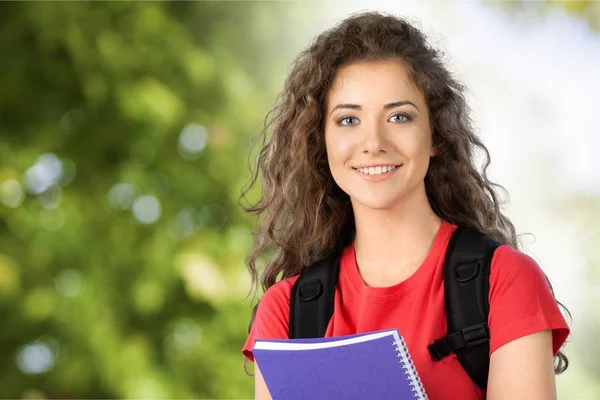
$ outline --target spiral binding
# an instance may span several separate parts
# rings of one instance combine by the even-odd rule
[[[415,399],[422,400],[429,400],[416,369],[404,340],[401,335],[398,341],[393,341],[394,349],[398,358],[398,361],[401,362],[404,373],[406,375],[411,386],[411,390]]]

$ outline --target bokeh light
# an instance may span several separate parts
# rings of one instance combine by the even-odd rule
[[[183,209],[173,218],[171,220],[169,224],[168,233],[173,239],[180,240],[190,237],[196,230],[200,224],[199,218],[197,217],[197,213],[193,209],[188,207]]]
[[[182,131],[179,137],[178,145],[179,153],[185,160],[194,160],[199,157],[207,144],[208,136],[208,131],[202,124],[193,123],[186,126]]]
[[[135,197],[136,192],[135,188],[132,184],[124,183],[118,183],[111,188],[108,193],[108,202],[110,206],[124,210],[128,209],[131,205]]]
[[[132,210],[135,217],[140,223],[145,224],[153,224],[157,222],[160,218],[161,214],[161,206],[159,200],[155,197],[151,195],[144,195],[135,199],[132,206]]]
[[[19,207],[23,202],[25,197],[24,192],[20,183],[15,179],[8,179],[0,183],[0,202],[1,202],[8,207],[15,208]]]
[[[72,269],[67,269],[60,272],[55,279],[55,286],[59,294],[65,297],[69,298],[78,296],[80,294],[83,284],[83,279],[80,272],[76,270]]]
[[[63,166],[61,160],[56,155],[49,153],[40,156],[37,160],[34,165],[25,171],[24,176],[24,183],[30,193],[37,194],[43,192],[59,181],[63,173]]]
[[[37,340],[25,345],[18,351],[16,361],[19,368],[24,374],[41,374],[48,371],[54,367],[58,354],[58,346],[55,340],[47,337],[43,340]]]

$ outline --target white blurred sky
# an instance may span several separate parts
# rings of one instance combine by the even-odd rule
[[[323,20],[313,27],[315,34],[331,26],[351,13],[364,10],[382,10],[410,18],[427,34],[433,44],[446,52],[450,70],[467,86],[469,103],[473,110],[472,117],[491,155],[490,177],[508,190],[511,202],[505,210],[516,225],[517,233],[531,233],[536,237],[526,241],[524,250],[540,263],[553,284],[558,298],[570,308],[574,319],[572,342],[576,342],[600,329],[589,317],[595,313],[592,305],[600,303],[600,288],[594,286],[590,274],[592,264],[599,265],[600,252],[590,253],[593,237],[598,237],[599,228],[590,225],[588,217],[564,209],[564,201],[574,196],[600,195],[600,163],[597,153],[600,146],[600,128],[595,119],[600,113],[600,34],[591,30],[585,23],[568,16],[560,10],[541,17],[526,14],[511,16],[485,4],[467,1],[437,2],[389,1],[372,2],[325,2]],[[600,345],[596,343],[594,351],[600,350]]]

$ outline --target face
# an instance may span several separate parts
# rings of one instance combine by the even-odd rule
[[[325,123],[325,137],[328,161],[333,178],[340,188],[350,196],[353,207],[364,206],[374,209],[389,209],[402,202],[419,190],[424,191],[424,180],[429,164],[429,159],[434,155],[427,107],[423,95],[410,82],[406,69],[400,62],[393,60],[373,63],[355,63],[340,69],[327,96]]]

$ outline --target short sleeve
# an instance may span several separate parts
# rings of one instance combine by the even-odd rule
[[[489,301],[490,305],[490,311],[488,319],[490,330],[490,354],[498,348],[507,343],[523,336],[544,330],[552,329],[554,356],[566,340],[569,334],[569,328],[552,293],[548,280],[539,265],[529,256],[507,245],[503,245],[496,250],[491,264]]]
[[[267,289],[258,304],[257,312],[248,337],[243,347],[242,352],[247,359],[254,361],[252,351],[255,339],[284,339],[288,338],[289,328],[289,313],[291,290],[298,277],[296,276],[278,282]]]

